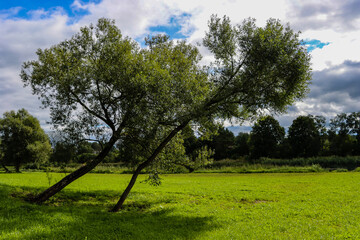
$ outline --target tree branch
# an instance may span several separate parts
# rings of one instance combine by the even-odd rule
[[[95,80],[96,84],[97,91],[100,104],[101,107],[104,112],[106,120],[110,123],[112,124],[109,125],[112,130],[115,131],[115,127],[113,122],[111,120],[109,116],[107,108],[106,109],[104,102],[103,104],[103,100],[101,96],[99,84],[98,80]]]
[[[78,96],[69,88],[69,92],[74,96],[76,100],[86,111],[95,116],[101,120],[105,123],[113,130],[114,129],[110,126],[114,126],[113,122],[108,122],[108,120],[103,117],[92,110],[85,104],[84,104]]]

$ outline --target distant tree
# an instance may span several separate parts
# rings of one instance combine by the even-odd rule
[[[352,125],[351,121],[349,121],[349,119],[346,113],[341,113],[336,116],[332,119],[330,119],[330,130],[328,131],[330,146],[330,153],[333,155],[345,156],[350,155],[352,154],[354,146],[354,140],[350,135],[352,131],[351,125]]]
[[[278,121],[271,116],[267,116],[258,120],[254,125],[251,132],[250,137],[249,146],[250,144],[250,155],[252,158],[267,157],[277,157],[278,153],[278,148],[285,136],[285,132],[284,128],[280,126]]]
[[[329,152],[329,148],[328,131],[326,125],[326,119],[324,116],[312,115],[308,115],[314,119],[315,125],[319,133],[320,137],[320,142],[321,148],[319,154],[320,155],[326,156]]]
[[[293,154],[289,140],[288,136],[287,138],[286,136],[279,146],[278,152],[278,156],[277,157],[284,159],[289,159],[293,157]]]
[[[197,149],[202,147],[204,143],[202,143],[201,139],[196,137],[195,133],[191,126],[189,125],[187,125],[182,131],[183,140],[183,144],[184,146],[186,155],[191,156],[195,151]]]
[[[354,145],[353,146],[353,154],[356,155],[360,155],[360,112],[353,112],[347,115],[347,124],[350,129],[350,134],[354,135],[356,139],[356,141]]]
[[[351,131],[351,130],[347,115],[346,113],[342,113],[340,114],[339,114],[332,119],[330,119],[330,130],[335,133],[341,135],[346,135],[350,133]]]
[[[21,109],[17,112],[13,111],[5,112],[2,119],[0,119],[0,130],[1,146],[4,156],[3,158],[5,163],[14,165],[17,172],[19,172],[22,164],[32,162],[38,164],[48,161],[51,153],[51,146],[48,137],[40,126],[39,121],[28,113],[25,109]]]
[[[332,155],[343,156],[347,156],[352,154],[355,141],[349,134],[337,134],[331,131],[330,131],[328,135],[329,143],[329,153]]]
[[[103,150],[95,159],[60,181],[33,199],[36,202],[43,202],[73,181],[87,173],[103,160],[115,143],[126,137],[132,140],[133,153],[139,161],[130,182],[112,211],[119,210],[135,183],[138,176],[143,169],[155,163],[164,149],[170,144],[175,144],[178,134],[190,123],[204,126],[217,120],[235,118],[241,120],[257,117],[260,108],[276,112],[284,112],[288,105],[302,98],[306,95],[311,77],[310,70],[310,57],[298,38],[298,34],[274,19],[270,19],[264,27],[257,27],[251,18],[240,25],[232,26],[229,19],[212,16],[203,43],[214,55],[215,63],[205,68],[199,64],[201,57],[197,48],[183,41],[175,43],[166,36],[160,35],[146,39],[147,48],[141,49],[128,38],[123,38],[113,22],[102,18],[96,26],[82,28],[80,34],[49,49],[38,51],[39,60],[25,63],[21,75],[24,82],[32,87],[34,93],[40,95],[45,106],[50,107],[53,124],[60,125],[72,135],[106,136]]]
[[[235,146],[235,137],[233,133],[229,130],[227,128],[221,127],[220,127],[217,132],[212,138],[212,139],[208,141],[208,146],[215,151],[214,158],[215,160],[219,160],[232,157]]]
[[[76,147],[74,144],[65,142],[57,142],[54,144],[53,151],[51,158],[51,161],[60,164],[67,164],[73,161],[76,155]]]
[[[314,117],[310,115],[308,116],[300,116],[295,119],[292,124],[289,128],[288,135],[289,142],[292,150],[293,157],[312,157],[318,155],[322,147],[322,142],[321,138],[322,126],[320,122],[320,118],[318,118],[318,124]]]
[[[235,148],[233,154],[235,158],[240,156],[244,156],[249,155],[249,145],[248,143],[250,135],[249,133],[245,133],[241,132],[236,136],[235,141]]]

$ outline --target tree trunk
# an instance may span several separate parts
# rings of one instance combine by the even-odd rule
[[[96,158],[65,177],[55,184],[44,191],[38,195],[32,198],[28,199],[30,202],[37,203],[41,203],[47,200],[54,195],[60,191],[68,185],[77,179],[89,172],[93,169],[101,162],[102,162],[114,145],[118,139],[119,138],[117,138],[113,136],[110,140],[105,146],[103,150],[98,154]]]
[[[18,161],[15,165],[15,169],[16,173],[20,173],[20,164]]]
[[[179,131],[180,131],[188,124],[190,120],[187,120],[177,127],[172,131],[170,133],[159,145],[154,151],[150,157],[144,162],[138,166],[133,175],[128,185],[124,191],[116,205],[109,211],[111,212],[115,212],[119,211],[122,207],[127,197],[130,192],[136,181],[138,176],[143,169],[147,167],[155,160],[157,156],[163,149]]]

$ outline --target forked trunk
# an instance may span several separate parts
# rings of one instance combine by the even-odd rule
[[[85,165],[81,167],[77,170],[68,175],[55,184],[44,191],[38,195],[29,199],[30,202],[39,203],[41,203],[49,199],[68,185],[77,179],[89,172],[93,169],[101,162],[102,162],[114,145],[118,139],[113,136],[110,140],[105,146],[103,150],[98,154],[96,158]]]
[[[154,151],[150,157],[144,162],[138,166],[138,167],[133,174],[133,175],[128,185],[124,191],[116,205],[109,211],[111,212],[115,212],[119,211],[122,207],[127,197],[130,192],[136,181],[138,176],[142,170],[150,165],[155,160],[158,155],[163,149],[179,131],[181,131],[189,122],[189,120],[184,122],[173,130],[170,133],[159,145]]]

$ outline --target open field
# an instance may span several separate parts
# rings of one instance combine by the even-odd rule
[[[347,239],[360,239],[360,173],[355,172],[339,173],[277,174],[180,174],[163,176],[163,184],[157,188],[138,181],[130,195],[124,210],[118,213],[106,212],[116,201],[130,178],[130,175],[108,174],[89,174],[71,184],[54,199],[42,206],[30,204],[21,200],[22,196],[30,192],[40,191],[65,175],[60,173],[36,173],[0,174],[0,239]],[[139,180],[145,179],[147,175],[142,175]]]

